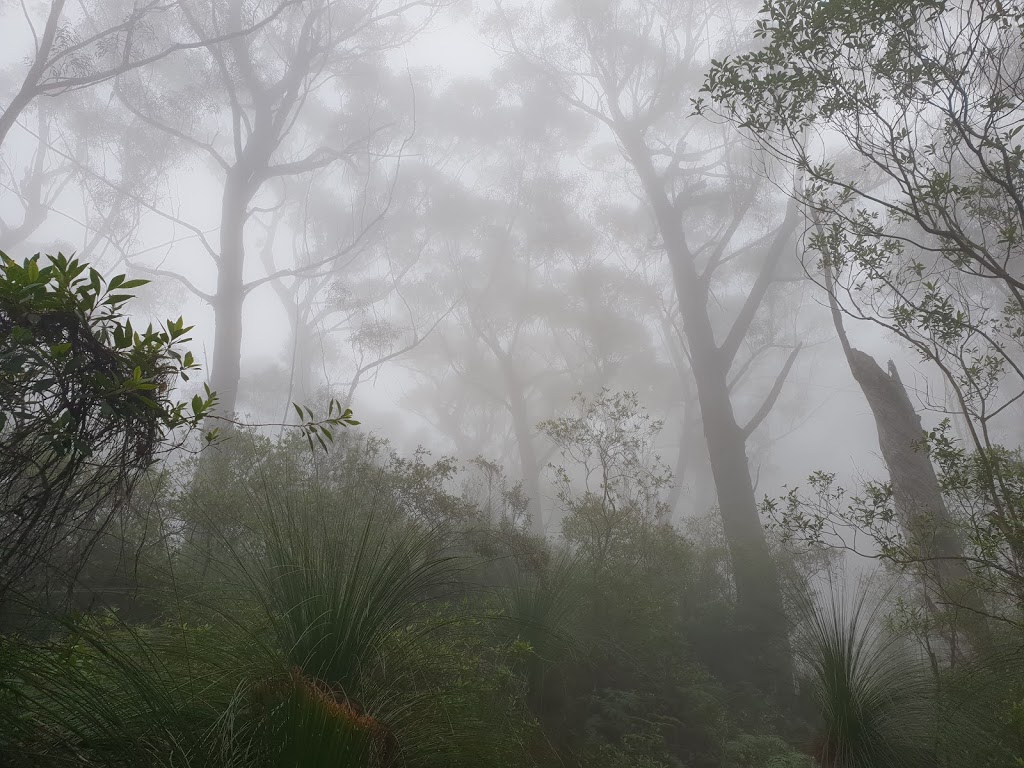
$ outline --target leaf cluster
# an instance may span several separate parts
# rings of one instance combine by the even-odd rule
[[[82,261],[59,254],[43,262],[38,254],[19,263],[0,252],[0,539],[0,595],[28,569],[33,559],[72,539],[84,546],[116,505],[125,499],[140,475],[181,435],[195,428],[216,402],[210,390],[187,401],[176,400],[173,388],[199,366],[185,348],[190,330],[180,318],[138,331],[124,311],[133,291],[147,282],[118,275],[108,281]]]

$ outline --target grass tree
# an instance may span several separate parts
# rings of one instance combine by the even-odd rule
[[[796,599],[801,622],[796,647],[806,669],[806,680],[821,719],[812,749],[821,768],[909,768],[934,764],[936,708],[934,683],[926,668],[898,634],[890,632],[886,624],[886,601],[872,592],[870,581],[861,581],[851,594],[844,594],[840,585],[830,582],[824,594],[802,593]]]

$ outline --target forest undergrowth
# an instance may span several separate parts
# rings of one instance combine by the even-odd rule
[[[775,548],[792,599],[793,647],[800,660],[791,696],[773,701],[745,678],[724,541],[712,517],[683,530],[664,521],[626,512],[610,524],[582,504],[557,542],[530,536],[514,491],[482,504],[448,460],[402,459],[381,442],[347,434],[328,452],[312,452],[301,437],[278,441],[240,433],[197,460],[155,469],[143,479],[127,514],[103,535],[62,596],[58,577],[49,579],[50,601],[8,601],[4,617],[0,750],[5,765],[302,766],[522,766],[795,768],[799,766],[1010,766],[1020,741],[1018,665],[979,653],[954,666],[928,663],[910,631],[896,633],[894,591],[877,579],[846,596],[836,584],[834,558],[820,552]]]

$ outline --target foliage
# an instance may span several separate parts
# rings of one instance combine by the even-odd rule
[[[267,659],[228,626],[165,624],[133,629],[111,615],[66,621],[62,632],[44,643],[29,643],[6,637],[1,701],[5,726],[0,744],[6,757],[17,766],[79,765],[83,764],[156,766],[183,763],[214,765],[216,721],[233,700],[238,678],[269,668]]]
[[[1004,633],[988,647],[975,654],[967,663],[943,673],[939,682],[941,686],[939,752],[945,764],[951,766],[963,765],[974,766],[1019,765],[1024,755],[1024,720],[1021,715],[1024,698],[1024,661],[1021,657],[1020,635],[1019,631]]]
[[[809,687],[823,719],[814,747],[816,761],[828,768],[878,768],[932,764],[935,727],[934,689],[923,665],[906,646],[903,638],[888,631],[884,623],[884,602],[872,596],[867,584],[862,583],[850,598],[834,586],[820,600],[808,595],[801,599],[802,622],[797,646],[807,667]]]
[[[811,757],[794,751],[785,741],[778,737],[745,734],[728,742],[724,747],[725,767],[730,768],[810,768],[813,764]]]
[[[136,497],[138,525],[108,529],[83,575],[103,573],[101,559],[124,547],[145,561],[110,593],[101,577],[81,583],[96,606],[111,598],[121,607],[117,616],[49,621],[34,637],[6,637],[0,715],[21,723],[0,747],[23,765],[67,764],[316,765],[327,749],[371,750],[370,765],[451,766],[659,765],[718,766],[728,741],[739,736],[722,690],[698,658],[690,637],[728,634],[728,613],[707,606],[729,598],[698,569],[701,547],[670,527],[629,519],[597,568],[593,553],[546,543],[495,520],[452,492],[460,486],[447,460],[396,459],[382,443],[348,432],[325,452],[310,453],[300,434],[276,442],[242,433],[217,445],[204,472],[183,461],[147,489],[154,498]],[[710,643],[700,645],[724,669],[729,651]],[[190,527],[197,519],[213,541],[209,549]]]
[[[1021,280],[1024,257],[1024,147],[1021,143],[1024,70],[1024,17],[1018,4],[989,0],[929,0],[922,2],[767,0],[756,22],[757,49],[713,64],[704,84],[711,103],[697,100],[698,112],[716,111],[748,133],[776,161],[802,180],[795,195],[808,215],[805,270],[825,288],[834,307],[895,334],[944,380],[945,398],[925,394],[926,406],[949,415],[935,428],[921,434],[918,447],[936,464],[947,517],[926,509],[911,531],[895,506],[891,484],[872,482],[849,494],[830,472],[816,472],[804,486],[764,505],[786,536],[872,556],[918,581],[926,574],[956,573],[951,589],[941,584],[937,599],[905,600],[910,632],[921,641],[942,679],[953,662],[952,678],[972,668],[985,678],[983,659],[1021,629],[1021,460],[1019,444],[1020,399],[1024,389],[1024,285]],[[940,750],[955,764],[972,752],[950,740]],[[935,557],[928,544],[945,536],[958,554]],[[955,684],[941,703],[944,710],[967,690]],[[943,723],[943,736],[979,730],[961,722],[959,728]],[[982,708],[993,721],[1004,717],[988,704]],[[972,758],[984,765],[983,750],[975,749]],[[1006,764],[1005,752],[992,764]]]
[[[216,401],[211,391],[179,402],[172,391],[178,380],[186,381],[197,366],[191,353],[183,350],[189,330],[181,318],[138,332],[124,313],[131,290],[147,283],[118,275],[107,281],[83,262],[59,254],[42,265],[38,255],[18,263],[0,252],[0,442],[0,597],[31,567],[48,559],[55,548],[71,563],[91,542],[117,507],[122,504],[141,475],[176,438],[197,426]]]
[[[942,593],[943,605],[932,606],[933,612],[944,610],[952,627],[977,623],[977,611],[982,610],[985,618],[1020,626],[1024,579],[1020,569],[1024,475],[1024,463],[1019,450],[989,449],[982,455],[965,450],[963,445],[949,435],[947,422],[927,435],[926,445],[939,466],[942,492],[950,515],[945,525],[930,519],[926,527],[928,536],[951,534],[962,543],[968,582]],[[841,486],[833,473],[817,472],[809,477],[805,487],[791,487],[783,497],[764,500],[763,510],[785,539],[811,545],[845,548],[859,555],[877,559],[902,571],[917,573],[919,566],[936,560],[925,545],[908,535],[895,508],[890,484],[869,482],[853,494]],[[1001,509],[993,504],[988,493],[992,480],[991,467],[998,466],[1003,499],[1011,502]],[[981,597],[980,605],[966,601],[968,591]]]
[[[1016,503],[999,460],[1000,440],[1012,437],[1024,383],[1024,284],[1021,280],[1024,239],[1024,147],[1021,143],[1024,70],[1024,15],[1015,4],[984,0],[819,3],[808,0],[769,0],[763,7],[755,35],[765,41],[756,51],[714,63],[704,87],[722,112],[805,179],[800,195],[814,227],[808,245],[821,262],[806,267],[812,275],[828,272],[824,284],[850,315],[879,323],[902,338],[942,374],[953,395],[941,406],[962,420],[994,522],[1015,514]],[[837,156],[837,140],[847,151]]]
[[[161,600],[175,623],[133,627],[114,619],[82,629],[70,622],[48,642],[9,638],[1,697],[4,719],[17,715],[26,726],[5,734],[4,752],[29,765],[86,760],[100,764],[309,765],[346,756],[346,765],[477,765],[484,755],[502,753],[517,721],[508,720],[520,694],[510,664],[516,648],[487,642],[466,608],[445,607],[457,561],[440,551],[438,533],[397,513],[383,486],[351,478],[349,506],[327,515],[328,494],[307,493],[297,507],[277,506],[281,499],[266,496],[244,526],[229,526],[230,546],[222,547],[204,577],[189,545],[182,540],[168,552],[173,578]],[[84,647],[84,663],[65,648]],[[380,506],[359,508],[375,495]]]
[[[668,509],[660,494],[671,485],[671,473],[653,451],[653,442],[663,423],[652,420],[641,406],[635,393],[613,393],[606,389],[595,397],[589,398],[581,393],[572,397],[575,413],[543,422],[538,427],[559,450],[563,461],[561,465],[548,465],[554,474],[558,498],[567,514],[563,524],[563,533],[567,540],[586,549],[596,562],[600,562],[634,517],[651,526],[667,519]]]
[[[253,695],[266,710],[266,725],[260,732],[267,742],[265,748],[273,765],[290,766],[342,766],[346,768],[359,768],[367,764],[373,753],[380,730],[375,720],[356,711],[349,702],[323,683],[306,677],[296,668],[284,679],[265,682]]]
[[[291,404],[299,417],[298,430],[306,439],[312,451],[315,440],[322,450],[327,450],[327,441],[334,442],[334,428],[341,426],[346,427],[357,426],[361,423],[354,419],[352,409],[343,407],[337,399],[331,398],[328,403],[327,416],[323,419],[318,419],[315,414],[308,406],[304,407],[296,403]]]
[[[7,187],[25,200],[25,222],[4,234],[27,237],[76,177],[104,221],[92,240],[122,247],[148,210],[189,229],[218,269],[215,294],[173,275],[216,314],[220,409],[211,390],[180,403],[173,392],[195,369],[182,319],[136,332],[126,314],[137,281],[103,277],[74,258],[0,260],[0,600],[13,592],[25,621],[0,623],[0,762],[11,765],[608,768],[986,767],[1020,765],[1024,755],[1023,575],[1024,459],[1017,441],[1024,385],[1024,125],[1024,12],[1006,0],[765,0],[752,52],[711,62],[704,92],[783,166],[794,201],[775,194],[734,126],[687,118],[687,96],[716,50],[735,49],[740,6],[668,0],[496,4],[487,21],[501,61],[489,85],[453,78],[441,96],[411,99],[388,64],[447,3],[430,0],[342,9],[322,0],[252,4],[85,2],[77,13],[96,33],[80,39],[54,0],[23,87],[0,116],[0,142],[37,95],[89,88],[139,121],[62,155],[50,138],[67,126],[41,111],[33,167]],[[919,440],[939,469],[949,528],[923,513],[909,533],[886,483],[868,483],[851,496],[826,472],[764,506],[795,553],[763,534],[748,458],[796,363],[802,323],[770,308],[792,278],[783,261],[799,228],[801,206],[809,224],[805,267],[839,308],[896,334],[947,380],[949,419]],[[288,394],[316,386],[313,347],[348,328],[356,370],[323,417],[292,403],[298,422],[255,426],[236,420],[245,298],[264,285],[287,307],[292,348]],[[348,404],[361,381],[421,344],[431,388],[426,418],[475,460],[394,451],[385,441],[340,428],[358,425]],[[712,466],[719,515],[674,527],[668,513],[673,477],[654,449],[661,427],[634,395],[607,388],[565,403],[571,387],[640,386],[664,413],[682,406],[677,480],[703,437]],[[202,229],[161,212],[157,187],[181,153],[144,151],[154,129],[223,170],[219,249]],[[865,541],[906,595],[813,591],[812,581]],[[968,579],[940,606],[918,585],[929,535],[955,538]],[[157,460],[204,417],[219,420],[232,438],[160,464]],[[562,538],[546,540],[540,467],[551,458]],[[121,140],[110,174],[88,171],[89,155]],[[515,470],[477,455],[517,450]],[[401,126],[420,122],[409,162]],[[262,241],[262,275],[253,274],[251,243]],[[965,612],[980,618],[960,653]],[[756,398],[747,388],[769,371],[771,382]],[[790,618],[801,665],[790,667]],[[403,119],[406,100],[428,120]]]
[[[243,560],[244,573],[254,580],[253,590],[271,622],[276,644],[287,653],[291,664],[310,677],[338,687],[347,695],[358,696],[361,675],[365,673],[374,649],[416,620],[415,610],[423,598],[452,578],[453,559],[440,552],[440,543],[430,530],[421,531],[372,518],[343,513],[332,519],[320,505],[310,498],[301,506],[272,506],[259,515],[263,536],[254,542],[260,549]],[[290,505],[298,500],[288,499],[284,503]]]
[[[275,442],[241,435],[216,447],[217,483],[195,476],[185,462],[149,490],[157,495],[134,513],[167,533],[159,547],[142,546],[144,581],[117,598],[124,617],[98,613],[52,623],[48,637],[4,637],[0,716],[8,723],[0,749],[18,765],[313,765],[348,754],[353,765],[464,766],[657,766],[806,768],[811,760],[772,734],[772,721],[759,713],[758,693],[745,689],[730,676],[733,607],[724,542],[695,526],[688,537],[669,526],[629,516],[605,551],[548,544],[504,528],[466,500],[448,494],[460,486],[449,462],[393,458],[387,445],[348,432],[329,451],[310,453],[300,434]],[[815,754],[837,756],[841,744],[871,732],[872,754],[908,756],[907,740],[942,723],[942,739],[931,745],[943,765],[984,765],[1017,749],[1013,702],[1020,700],[1020,680],[1005,673],[1014,663],[1001,655],[947,673],[938,687],[883,621],[883,605],[860,598],[819,602],[805,590],[792,597],[805,620],[797,645],[824,723]],[[202,518],[216,541],[210,553],[188,535],[187,521]],[[103,534],[129,537],[122,546],[137,547],[142,528],[132,526]],[[115,545],[94,549],[98,558]]]

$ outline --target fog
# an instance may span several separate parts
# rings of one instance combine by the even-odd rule
[[[290,159],[317,145],[298,136],[348,98],[380,99],[392,114],[406,148],[387,147],[402,167],[390,181],[391,209],[365,233],[356,270],[346,270],[347,256],[328,266],[349,290],[359,291],[383,261],[387,240],[421,228],[428,249],[407,280],[421,295],[408,311],[396,295],[386,296],[367,314],[317,340],[314,381],[291,399],[314,405],[328,393],[343,394],[358,360],[352,341],[375,322],[384,322],[397,334],[377,350],[382,358],[410,344],[416,328],[431,329],[419,346],[384,363],[354,390],[351,403],[365,427],[408,451],[419,445],[467,459],[465,438],[438,426],[429,398],[445,398],[440,408],[473,405],[491,413],[491,440],[477,447],[518,476],[515,437],[497,438],[510,429],[502,401],[486,396],[487,382],[465,375],[445,394],[425,392],[421,367],[440,377],[465,368],[466,360],[436,351],[469,322],[460,306],[436,328],[438,309],[454,299],[459,272],[479,256],[443,253],[457,236],[469,240],[463,247],[486,247],[479,220],[448,221],[446,229],[431,233],[431,215],[461,218],[451,184],[462,194],[489,197],[500,174],[524,173],[522,196],[555,167],[577,187],[563,201],[579,218],[578,242],[543,242],[556,235],[551,222],[530,220],[545,213],[510,198],[514,190],[500,190],[498,216],[515,217],[524,231],[535,225],[537,242],[522,242],[521,250],[543,249],[545,265],[534,278],[541,287],[555,271],[606,267],[598,276],[604,309],[642,327],[635,338],[602,338],[602,323],[613,318],[573,318],[574,328],[560,329],[581,356],[598,346],[608,368],[597,375],[552,359],[547,393],[532,393],[531,422],[557,417],[575,391],[640,390],[642,404],[666,422],[660,447],[666,462],[678,460],[681,396],[658,312],[674,298],[657,284],[666,276],[649,217],[606,127],[581,118],[538,89],[527,107],[514,72],[491,9],[416,3],[398,29],[365,56],[372,67],[316,104],[293,108],[294,126],[274,158]],[[46,186],[47,215],[22,242],[4,244],[12,256],[65,247],[102,269],[154,279],[133,311],[144,321],[182,314],[194,326],[195,351],[207,372],[213,368],[215,313],[177,280],[151,271],[174,272],[209,294],[215,291],[216,268],[198,241],[200,232],[216,252],[224,180],[200,150],[175,136],[171,120],[163,130],[145,122],[117,99],[116,80],[41,99],[19,117],[4,144],[3,222],[10,230],[25,218],[23,186],[39,148],[37,107],[52,121],[44,173],[65,174]],[[769,415],[751,438],[748,456],[761,493],[770,493],[823,467],[846,476],[877,471],[877,439],[866,407],[831,336],[831,325],[813,288],[780,281],[766,296],[748,345],[753,355],[763,344],[785,346],[808,340]],[[239,412],[250,422],[277,421],[288,407],[290,312],[269,282],[246,294],[243,307]],[[306,216],[311,185],[361,185],[362,177],[341,179],[330,166],[291,178],[287,190],[262,189],[256,199],[266,206],[282,205],[277,225],[272,214],[254,213],[245,224],[245,275],[251,283],[269,274],[261,256],[268,226],[276,226],[272,260],[279,270],[302,264],[296,216]],[[6,89],[13,94],[31,53],[32,27],[42,28],[48,8],[7,4],[2,28]],[[853,329],[858,346],[882,359],[895,359],[916,388],[926,392],[935,376],[873,327]],[[125,187],[116,171],[126,150],[150,177],[125,193],[132,198],[118,233],[104,231],[102,196]],[[772,386],[785,355],[769,350],[736,398],[742,416],[754,412]],[[185,91],[198,88],[214,99],[220,82],[191,81],[199,55],[171,55],[152,65]],[[225,109],[192,127],[226,147],[231,128]],[[62,24],[103,32],[98,9],[68,6]],[[600,206],[613,201],[631,219],[627,232],[601,232]],[[537,165],[524,170],[508,145],[528,133]],[[618,369],[639,343],[652,369],[635,376]],[[785,281],[796,275],[800,239],[796,231],[785,245]],[[287,291],[324,291],[320,274],[303,283],[281,277]],[[708,467],[695,455],[690,476],[676,477],[678,485],[691,490]],[[741,272],[721,276],[726,291],[745,290],[750,278]],[[319,201],[328,220],[350,214],[344,203]],[[736,5],[728,22],[741,28],[756,8]],[[311,89],[334,90],[326,75],[312,71],[305,76]],[[262,58],[269,33],[253,36],[253,59]],[[738,248],[761,232],[745,233],[742,224],[728,247]],[[684,92],[677,133],[690,133]],[[167,40],[194,39],[194,31],[171,28]],[[533,299],[508,296],[507,314]],[[635,290],[646,281],[650,291],[639,308]],[[348,247],[331,233],[323,247]],[[707,61],[700,55],[691,68],[695,79]],[[146,75],[145,69],[123,75],[126,84]],[[565,282],[547,288],[556,294],[574,290]],[[272,7],[260,5],[253,18],[266,18]],[[548,321],[534,315],[524,307],[524,322]],[[420,248],[424,242],[399,241],[402,249]],[[529,259],[524,252],[487,258]],[[161,155],[149,160],[144,153],[156,145]],[[118,17],[114,3],[99,9]],[[694,513],[693,500],[677,514]],[[563,345],[551,330],[547,343]],[[400,263],[411,253],[390,254]],[[181,20],[168,10],[159,17]],[[710,37],[701,46],[721,45]],[[543,149],[550,133],[551,155]]]
[[[735,621],[781,647],[794,626],[781,551],[830,552],[829,577],[849,589],[859,574],[883,573],[942,605],[878,526],[894,524],[912,541],[926,505],[936,521],[968,520],[947,538],[929,526],[939,562],[989,563],[1001,546],[974,536],[981,509],[1014,510],[1019,475],[1000,486],[990,466],[979,503],[963,501],[969,472],[950,469],[961,457],[1018,450],[1024,435],[1019,169],[981,140],[975,154],[936,138],[959,114],[970,126],[996,126],[1011,158],[1023,108],[1010,69],[1020,66],[1019,17],[979,36],[1003,53],[1007,74],[986,59],[961,75],[979,93],[1003,92],[1006,108],[978,97],[949,119],[936,85],[900,92],[899,69],[869,45],[822,70],[851,74],[840,84],[787,67],[786,22],[773,17],[775,36],[757,33],[763,4],[738,0],[353,0],[1,0],[0,34],[0,249],[17,263],[38,254],[72,253],[104,275],[145,279],[126,308],[136,329],[184,316],[199,371],[173,385],[175,399],[216,392],[210,416],[163,460],[188,465],[209,429],[220,435],[195,461],[195,482],[248,434],[282,444],[337,403],[361,423],[331,426],[330,441],[383,438],[398,457],[455,460],[444,491],[479,504],[482,459],[523,495],[523,532],[578,553],[586,504],[628,508],[698,542],[709,524],[722,538]],[[966,29],[983,26],[985,1],[939,4]],[[1016,584],[979,612],[1016,616]],[[862,91],[857,55],[876,55],[882,70]],[[1020,509],[991,517],[1009,542]],[[790,668],[766,650],[754,666]],[[318,467],[324,452],[311,439],[307,461]],[[967,577],[942,570],[944,584]]]

